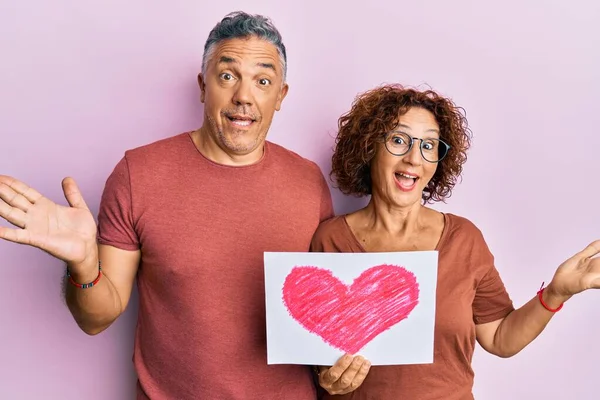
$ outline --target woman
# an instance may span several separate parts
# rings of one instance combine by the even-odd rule
[[[573,295],[587,289],[600,287],[600,259],[591,259],[600,249],[600,241],[595,242],[562,264],[557,270],[551,283],[521,308],[515,310],[494,264],[494,260],[479,229],[466,218],[436,211],[425,206],[428,202],[442,201],[448,197],[461,174],[470,140],[467,122],[460,109],[449,100],[431,91],[418,91],[390,84],[367,92],[357,98],[349,112],[340,118],[337,143],[332,162],[332,174],[340,190],[345,194],[372,197],[366,207],[348,215],[338,216],[322,223],[312,239],[311,250],[317,252],[375,252],[439,250],[433,364],[370,367],[368,361],[359,356],[344,355],[333,367],[318,367],[319,383],[325,390],[324,399],[398,399],[423,400],[434,399],[459,400],[472,399],[473,375],[471,363],[476,339],[486,351],[501,357],[510,357],[519,352],[540,334],[554,314]]]

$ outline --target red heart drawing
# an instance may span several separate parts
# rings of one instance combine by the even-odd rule
[[[378,335],[407,318],[419,302],[419,285],[413,273],[400,266],[383,264],[365,270],[349,287],[335,277],[330,270],[309,266],[294,267],[285,280],[283,287],[283,301],[291,316],[307,330],[319,336],[328,344],[350,354],[355,354]]]

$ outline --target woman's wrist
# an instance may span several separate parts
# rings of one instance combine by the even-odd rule
[[[543,290],[542,296],[544,303],[549,307],[555,309],[559,308],[563,304],[570,299],[571,296],[562,294],[558,291],[556,289],[552,282]]]

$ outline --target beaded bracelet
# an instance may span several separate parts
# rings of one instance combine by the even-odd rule
[[[67,268],[66,272],[66,276],[69,278],[69,282],[73,285],[81,289],[85,289],[90,288],[97,284],[99,281],[102,275],[101,263],[99,260],[98,265],[98,270],[99,268],[98,275],[93,282],[89,282],[91,283],[80,284],[74,281],[72,277],[68,268]]]

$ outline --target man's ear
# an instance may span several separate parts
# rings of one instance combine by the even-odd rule
[[[287,83],[283,85],[278,95],[278,97],[275,108],[278,112],[281,108],[281,106],[283,101],[287,95],[289,89],[289,85]]]
[[[205,99],[205,82],[202,73],[199,73],[198,76],[198,83],[200,88],[201,94],[200,99],[201,103],[204,103]]]

